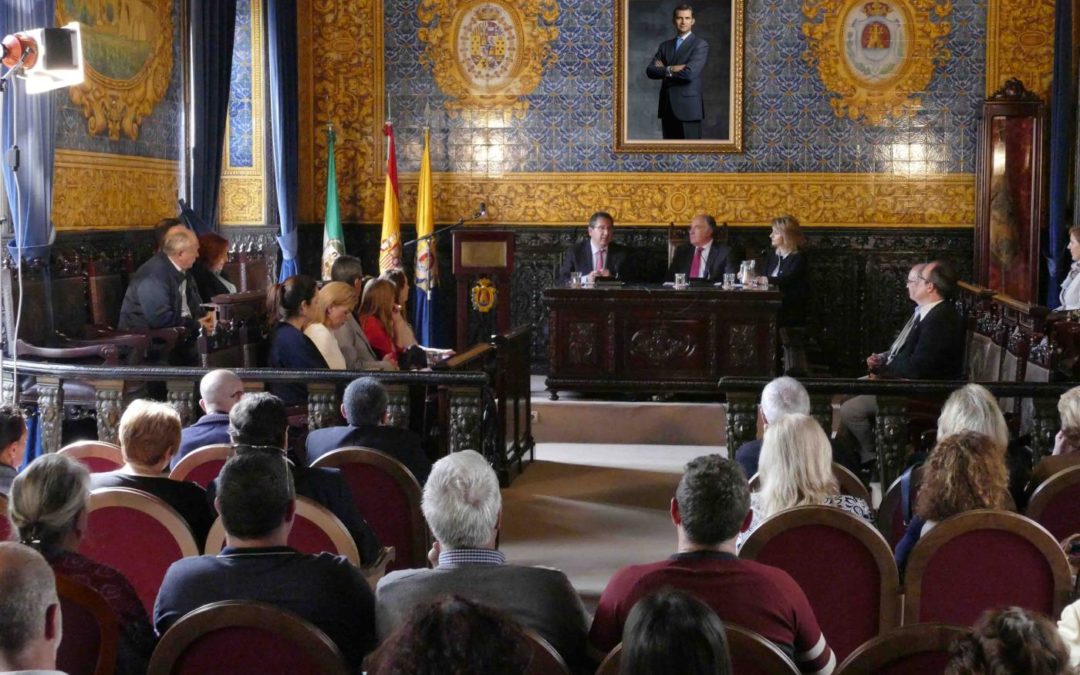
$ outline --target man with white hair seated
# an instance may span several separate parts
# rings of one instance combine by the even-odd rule
[[[810,414],[811,408],[810,398],[806,390],[798,381],[791,377],[784,376],[772,380],[762,390],[758,413],[764,428],[776,423],[785,416],[792,414]],[[762,447],[763,439],[755,439],[742,444],[733,455],[735,460],[745,473],[748,479],[758,472],[758,462]]]
[[[170,468],[174,468],[181,458],[195,449],[208,445],[230,444],[229,429],[229,412],[244,394],[243,381],[230,370],[224,369],[217,369],[206,374],[200,382],[200,397],[199,405],[205,414],[193,425],[182,430],[180,448],[171,460]]]
[[[413,608],[450,593],[504,611],[527,628],[535,629],[558,651],[572,668],[584,665],[587,628],[584,607],[565,574],[555,569],[506,564],[505,556],[496,549],[502,514],[500,490],[496,473],[481,455],[473,451],[463,451],[446,456],[435,463],[423,489],[422,510],[436,541],[430,555],[435,569],[398,570],[381,579],[376,590],[376,625],[379,639],[383,640],[404,622]]]
[[[33,549],[15,542],[0,542],[0,672],[17,672],[56,673],[56,657],[62,634],[61,612],[54,573],[42,555]]]

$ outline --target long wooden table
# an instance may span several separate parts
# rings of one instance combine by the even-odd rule
[[[716,392],[718,378],[727,375],[770,376],[777,374],[777,317],[781,298],[778,290],[724,290],[714,287],[693,287],[684,291],[658,285],[633,285],[621,287],[549,288],[542,294],[549,311],[549,369],[546,386],[555,401],[559,391],[656,393],[661,392]]]

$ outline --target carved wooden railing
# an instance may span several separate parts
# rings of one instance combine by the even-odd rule
[[[903,469],[908,444],[912,409],[918,407],[918,401],[943,401],[953,391],[969,383],[965,381],[822,379],[800,379],[810,395],[813,415],[827,431],[832,429],[832,400],[834,396],[876,395],[878,399],[875,433],[881,483],[886,489]],[[1060,425],[1056,405],[1061,394],[1074,386],[1076,382],[1033,383],[1021,382],[979,382],[998,398],[1012,397],[1032,400],[1034,408],[1030,437],[1030,445],[1036,462],[1053,448],[1054,437]],[[719,380],[719,389],[727,398],[727,446],[731,451],[755,437],[757,408],[761,390],[770,380],[766,378],[726,377]]]

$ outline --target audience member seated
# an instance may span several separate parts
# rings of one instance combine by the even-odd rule
[[[27,430],[24,416],[17,406],[6,404],[0,406],[0,494],[6,496],[10,493],[11,485],[24,459],[27,436]]]
[[[1056,309],[1062,311],[1070,311],[1080,309],[1080,259],[1080,226],[1069,227],[1069,243],[1067,247],[1072,263],[1066,278],[1061,282],[1059,298],[1060,305]]]
[[[564,252],[557,282],[561,285],[566,285],[574,272],[580,273],[583,282],[591,285],[599,279],[615,279],[625,282],[638,281],[639,273],[635,252],[632,248],[613,241],[615,224],[612,214],[602,211],[591,214],[588,225],[588,239],[580,241]]]
[[[789,214],[772,219],[771,225],[770,242],[771,248],[765,255],[762,268],[758,271],[768,278],[770,285],[778,287],[781,292],[781,307],[778,319],[779,326],[805,326],[811,291],[807,256],[800,248],[805,242],[805,237],[797,219]]]
[[[770,424],[778,422],[784,416],[796,413],[807,415],[811,412],[810,398],[804,387],[794,378],[783,376],[770,381],[762,390],[758,413],[764,427],[767,431]],[[763,442],[760,438],[741,444],[735,453],[735,460],[743,470],[748,480],[758,472],[758,464]]]
[[[832,506],[848,512],[873,524],[872,508],[861,498],[841,494],[832,469],[832,454],[828,439],[819,423],[810,416],[796,413],[784,417],[766,430],[760,461],[760,491],[751,494],[752,521],[748,529],[739,536],[738,546],[766,519],[783,510],[797,506],[812,505]]]
[[[387,354],[381,360],[375,354],[354,314],[350,314],[343,326],[334,330],[334,335],[337,340],[348,370],[390,370],[397,369],[394,354]],[[335,260],[331,268],[331,281],[340,281],[350,285],[359,298],[365,284],[361,261],[357,258],[345,255]]]
[[[364,567],[373,564],[380,556],[380,545],[374,532],[357,511],[348,486],[337,469],[325,468],[311,468],[295,461],[287,455],[287,419],[284,403],[272,394],[262,392],[247,394],[230,412],[230,436],[238,454],[257,452],[286,457],[297,494],[313,500],[329,509],[344,525],[355,541]],[[216,494],[219,478],[208,485],[208,497],[212,502]]]
[[[199,254],[198,258],[191,268],[191,275],[195,279],[200,296],[204,302],[210,302],[214,296],[224,294],[233,294],[239,292],[236,284],[228,279],[223,273],[224,266],[228,261],[229,240],[217,233],[209,232],[198,236]]]
[[[340,412],[347,422],[347,426],[336,426],[311,431],[306,438],[306,452],[308,464],[312,464],[320,457],[334,450],[349,446],[360,446],[377,450],[398,460],[410,470],[421,486],[426,482],[432,464],[422,449],[420,437],[412,431],[388,425],[388,397],[385,389],[375,378],[365,377],[352,381],[345,390]]]
[[[521,626],[503,612],[459,596],[450,596],[417,606],[402,623],[365,662],[367,675],[444,675],[454,673],[468,673],[472,675],[522,675],[527,671],[533,653]]]
[[[679,245],[674,252],[666,276],[666,281],[673,282],[676,274],[686,274],[689,280],[703,280],[713,282],[722,281],[724,273],[735,273],[739,264],[735,254],[729,245],[715,241],[717,226],[715,218],[709,214],[699,213],[692,218],[689,228],[689,242]]]
[[[216,556],[189,557],[175,562],[165,574],[154,609],[154,625],[159,637],[185,614],[206,604],[224,600],[246,600],[264,602],[292,612],[315,625],[334,641],[352,668],[358,670],[365,654],[374,646],[374,617],[372,592],[358,569],[344,558],[327,553],[315,555],[302,554],[286,545],[295,515],[295,494],[289,471],[279,455],[265,452],[244,452],[230,458],[219,477],[220,489],[216,499],[226,533],[226,547]]]
[[[91,474],[91,489],[120,487],[140,490],[159,498],[175,510],[190,526],[196,542],[201,549],[215,517],[208,503],[205,491],[194,483],[170,479],[164,472],[179,445],[181,429],[180,416],[172,406],[162,403],[139,399],[130,404],[121,417],[118,434],[125,465],[116,471]]]
[[[268,289],[267,311],[272,320],[277,322],[270,331],[267,367],[286,369],[307,369],[328,368],[327,364],[316,345],[302,332],[311,322],[319,319],[316,297],[316,283],[312,278],[302,275],[294,275]],[[307,389],[304,383],[267,382],[267,390],[278,396],[289,406],[307,405]]]
[[[387,271],[379,277],[390,281],[395,285],[396,293],[396,301],[393,315],[395,342],[398,352],[403,354],[413,349],[415,355],[412,358],[414,364],[423,367],[427,365],[428,355],[435,359],[447,358],[453,354],[452,350],[432,348],[418,343],[413,329],[408,320],[408,312],[407,308],[410,292],[410,286],[406,272],[398,267]],[[415,351],[416,348],[422,350],[423,354]]]
[[[1057,625],[1058,632],[1069,652],[1069,663],[1072,668],[1080,667],[1080,599],[1067,606],[1063,611]],[[1075,575],[1077,567],[1072,555],[1069,558]]]
[[[87,469],[75,460],[60,454],[48,454],[35,459],[13,482],[8,514],[21,542],[36,549],[43,555],[56,575],[67,577],[99,592],[119,619],[121,633],[116,666],[118,675],[144,674],[156,641],[144,607],[131,584],[116,570],[91,560],[77,553],[81,541],[85,535],[88,517],[90,476]]]
[[[620,666],[622,675],[654,675],[658,673],[678,673],[682,675],[731,675],[733,669],[724,626],[712,609],[698,599],[679,591],[667,589],[657,592],[640,600],[629,613],[623,632]]]
[[[358,321],[370,345],[378,358],[384,359],[390,356],[395,366],[399,364],[399,352],[396,348],[393,317],[396,295],[396,289],[391,281],[384,279],[373,279],[365,285],[358,313]]]
[[[1055,443],[1052,455],[1044,458],[1034,467],[1029,484],[1031,492],[1054,474],[1070,466],[1080,463],[1080,387],[1074,387],[1061,395],[1058,406],[1061,427],[1055,437]]]
[[[329,368],[336,370],[346,370],[346,362],[336,339],[332,331],[342,327],[357,305],[357,297],[352,287],[342,282],[331,281],[322,287],[316,295],[316,310],[317,318],[307,325],[303,332],[316,346],[326,362]]]
[[[436,461],[424,488],[422,504],[423,514],[436,540],[429,557],[435,569],[398,570],[382,578],[376,589],[377,628],[380,639],[384,639],[404,624],[413,609],[445,594],[455,594],[503,610],[526,627],[535,630],[553,646],[572,668],[585,664],[586,615],[581,600],[565,575],[554,569],[506,564],[506,558],[496,547],[502,514],[500,489],[496,473],[481,455],[473,451],[461,451]]]
[[[40,675],[60,674],[55,670],[57,654],[62,632],[60,604],[54,575],[45,559],[34,549],[15,542],[0,542],[0,673],[36,673]]]
[[[750,496],[746,478],[736,464],[718,455],[699,457],[688,464],[669,507],[678,538],[677,553],[664,561],[623,567],[614,574],[600,598],[590,633],[590,644],[600,654],[608,653],[620,640],[630,611],[639,599],[666,587],[687,592],[708,604],[723,622],[739,625],[763,635],[791,657],[804,672],[831,674],[837,662],[834,653],[828,645],[804,592],[785,571],[752,561],[739,559],[736,554],[736,535],[750,524]]]
[[[209,445],[229,444],[229,412],[244,394],[243,381],[228,369],[218,369],[207,373],[200,382],[200,397],[199,405],[205,414],[193,425],[182,430],[179,449],[170,462],[170,468],[174,468],[181,458],[196,449]]]
[[[969,635],[956,641],[950,649],[952,657],[945,671],[946,675],[1066,675],[1074,672],[1069,665],[1069,653],[1053,622],[1037,613],[1016,606],[986,611],[976,622]]]
[[[996,441],[983,434],[967,431],[947,437],[937,443],[926,462],[912,518],[895,551],[895,558],[899,569],[903,572],[910,552],[920,538],[942,520],[956,514],[971,510],[984,508],[999,509],[1004,507],[1008,485],[1008,476],[1003,454]]]

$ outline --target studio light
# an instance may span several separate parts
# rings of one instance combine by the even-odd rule
[[[72,22],[63,27],[35,29],[12,34],[5,37],[0,42],[0,61],[24,80],[27,94],[37,94],[82,83],[85,78],[80,26],[79,22]]]

